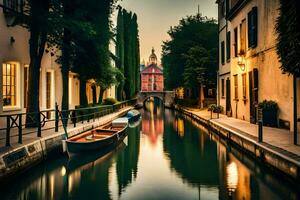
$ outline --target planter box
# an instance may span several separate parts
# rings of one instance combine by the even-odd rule
[[[274,127],[278,127],[278,115],[277,110],[273,109],[266,109],[268,110],[263,110],[263,125],[265,126]]]

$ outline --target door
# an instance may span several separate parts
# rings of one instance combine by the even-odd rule
[[[227,115],[231,115],[231,92],[230,79],[227,79],[226,82],[226,113]]]
[[[258,97],[258,70],[256,69],[254,69],[253,72],[249,72],[249,93],[250,117],[250,122],[254,124],[258,123],[257,122],[257,115]]]

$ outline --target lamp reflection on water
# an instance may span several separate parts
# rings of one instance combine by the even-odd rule
[[[65,176],[66,172],[66,168],[63,166],[62,165],[61,172],[61,176]]]
[[[227,165],[226,170],[227,177],[226,178],[227,184],[227,188],[230,196],[231,196],[233,192],[234,193],[237,188],[238,182],[238,168],[236,163],[235,162],[231,162]]]
[[[175,120],[175,124],[176,130],[179,136],[182,137],[184,136],[184,123],[183,119],[179,118],[176,118]]]

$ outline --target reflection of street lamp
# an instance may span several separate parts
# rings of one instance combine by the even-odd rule
[[[245,57],[243,55],[239,55],[241,56],[238,56],[238,63],[237,63],[241,70],[244,71],[245,69]]]

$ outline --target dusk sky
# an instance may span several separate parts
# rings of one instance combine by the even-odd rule
[[[205,16],[217,18],[217,7],[216,0],[123,0],[120,4],[126,9],[131,11],[137,13],[138,17],[138,21],[140,34],[141,56],[141,61],[145,60],[147,62],[149,56],[151,52],[152,47],[154,47],[160,63],[162,41],[168,39],[167,31],[173,26],[177,25],[180,19],[188,15],[196,14],[198,9],[198,3],[200,6],[200,12]]]

